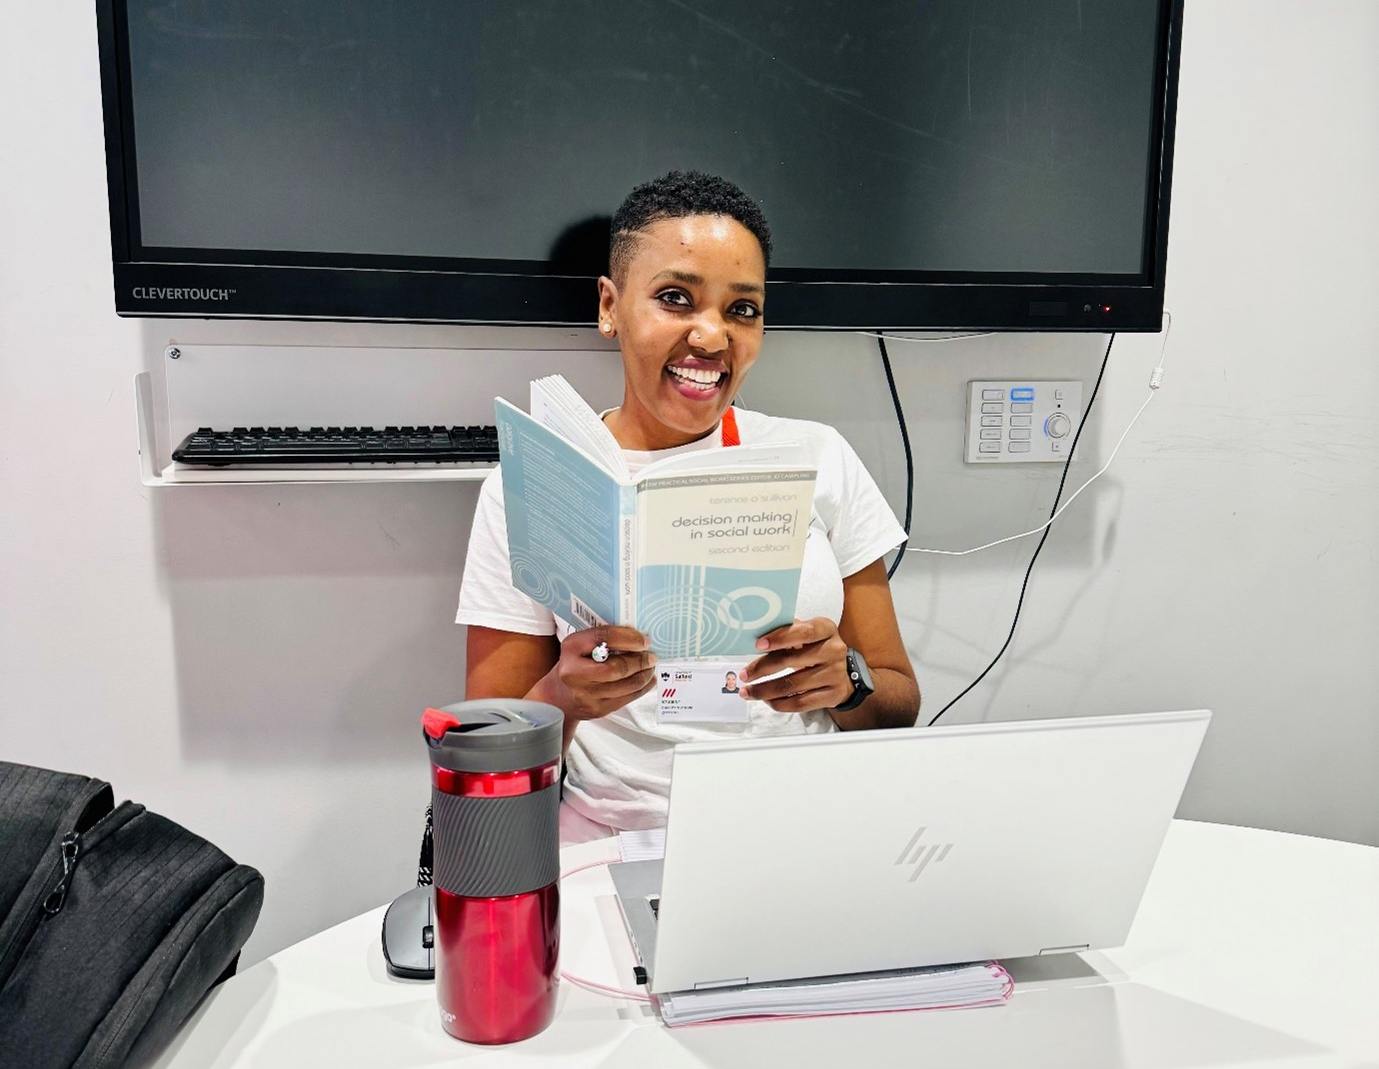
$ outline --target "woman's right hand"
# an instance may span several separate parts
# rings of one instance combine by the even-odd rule
[[[562,642],[559,659],[542,682],[542,699],[561,708],[571,720],[596,719],[607,715],[646,693],[656,685],[655,656],[650,650],[647,636],[632,628],[616,626],[598,626],[573,632]],[[606,643],[611,654],[605,662],[592,660],[591,652],[599,643]]]

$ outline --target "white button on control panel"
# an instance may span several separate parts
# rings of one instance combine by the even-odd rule
[[[965,458],[968,463],[1065,462],[1080,421],[1083,386],[1082,381],[1009,380],[1005,381],[972,381],[968,383]]]

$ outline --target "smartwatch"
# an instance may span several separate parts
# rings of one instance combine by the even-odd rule
[[[853,688],[852,694],[842,703],[834,707],[836,711],[848,711],[856,708],[872,694],[875,688],[869,668],[862,654],[854,648],[849,648],[846,657],[847,673]]]

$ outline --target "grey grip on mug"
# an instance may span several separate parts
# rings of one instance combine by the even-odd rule
[[[557,784],[528,794],[498,798],[461,797],[433,788],[434,886],[452,894],[467,897],[497,897],[533,891],[555,882],[559,875],[558,788]]]

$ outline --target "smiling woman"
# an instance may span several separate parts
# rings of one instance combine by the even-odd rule
[[[701,175],[676,173],[635,189],[613,218],[609,277],[599,279],[599,323],[604,334],[618,337],[624,360],[625,402],[608,417],[609,426],[623,447],[644,450],[670,448],[702,437],[714,429],[760,352],[770,234],[760,210],[731,184]]]
[[[759,640],[760,655],[734,677],[742,714],[700,724],[661,723],[652,689],[670,665],[657,665],[644,635],[630,628],[601,627],[575,632],[512,586],[500,479],[495,472],[483,485],[470,539],[457,622],[468,625],[466,698],[528,697],[564,710],[567,777],[561,836],[566,843],[620,829],[657,827],[665,822],[672,748],[677,741],[913,726],[920,696],[896,620],[881,556],[904,541],[905,533],[850,445],[830,426],[729,408],[762,349],[770,233],[760,209],[732,183],[707,174],[674,172],[635,189],[613,217],[609,275],[598,280],[598,329],[619,342],[624,372],[623,403],[603,416],[634,474],[648,463],[677,453],[731,447],[740,441],[791,444],[818,472],[797,602],[798,619]],[[588,655],[602,642],[615,652],[601,662]]]

